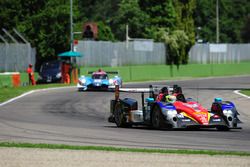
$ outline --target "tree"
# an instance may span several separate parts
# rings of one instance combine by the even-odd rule
[[[8,30],[11,30],[16,27],[18,21],[21,14],[22,8],[20,4],[20,0],[1,0],[0,3],[1,8],[0,9],[0,27],[1,29],[4,28]]]
[[[155,33],[155,37],[157,37],[161,42],[165,43],[166,51],[166,55],[168,55],[166,61],[168,62],[166,63],[170,65],[171,76],[173,76],[173,72],[172,67],[173,64],[177,66],[177,69],[179,69],[179,65],[183,62],[183,60],[187,58],[185,57],[187,53],[185,48],[189,45],[189,39],[185,32],[183,30],[179,30],[169,31],[169,29],[160,28],[159,27],[158,32]]]
[[[107,41],[115,41],[114,35],[111,30],[111,28],[104,23],[100,21],[99,23],[98,21],[98,40]]]
[[[80,18],[87,18],[88,21],[91,21],[96,22],[101,21],[107,23],[112,22],[113,20],[113,18],[118,10],[119,6],[118,6],[121,1],[122,0],[85,0],[83,1],[79,0],[78,2],[79,4]]]
[[[112,32],[112,28],[114,31],[116,28],[114,24],[114,18],[116,17],[118,9],[119,9],[119,5],[121,1],[122,0],[85,0],[83,1],[77,1],[79,2],[79,6],[80,18],[81,18],[83,22],[81,23],[90,22],[103,23],[104,26],[105,24],[105,28],[106,30],[110,28]],[[103,28],[101,24],[100,26],[101,30],[101,32]],[[112,38],[114,37],[109,36]],[[114,39],[109,39],[112,40]]]
[[[242,30],[242,35],[241,33],[242,37],[243,42],[248,43],[250,43],[250,14],[249,14],[245,22],[245,24]]]
[[[141,1],[142,9],[148,13],[150,17],[150,24],[146,31],[147,37],[152,38],[156,41],[162,41],[166,43],[172,45],[168,50],[170,56],[174,56],[173,59],[170,57],[171,61],[167,60],[167,64],[171,64],[173,60],[179,69],[179,64],[187,64],[188,60],[188,52],[190,48],[195,42],[194,23],[193,15],[195,8],[196,0],[174,0],[176,1],[168,0],[155,1],[149,0],[145,1]],[[180,40],[183,36],[185,43],[185,45],[181,45],[176,43],[176,47],[172,44]],[[166,32],[161,35],[166,36],[167,32],[168,42],[160,36],[154,34],[160,34],[164,31]],[[188,38],[185,37],[188,36]],[[159,30],[160,27],[160,32]]]
[[[64,51],[69,49],[70,38],[69,31],[70,33],[69,18],[69,4],[63,4],[59,1],[50,0],[46,3],[44,8],[39,9],[40,12],[29,17],[31,18],[21,22],[19,27],[18,25],[18,29],[29,37],[29,41],[31,41],[32,45],[36,47],[38,55],[37,58],[39,64],[44,60],[53,59],[57,59],[57,54]]]
[[[159,27],[166,27],[170,28],[170,29],[174,27],[176,23],[176,15],[172,0],[157,0],[159,1],[151,0],[140,0],[140,5],[143,11],[146,13],[150,16],[150,20],[149,21],[152,26]]]
[[[231,1],[225,0],[219,0],[219,13],[220,35],[220,42],[223,43],[238,43],[243,42],[241,35],[241,31],[243,27],[245,24],[246,18],[250,10],[250,1],[248,0],[235,0]],[[197,0],[197,6],[194,17],[195,21],[195,26],[197,27],[201,27],[200,34],[204,40],[211,43],[216,42],[216,0]]]
[[[140,0],[140,6],[143,12],[144,11],[147,15],[148,13],[149,17],[146,28],[145,33],[145,37],[150,38],[152,38],[158,41],[158,39],[155,39],[153,36],[154,33],[157,32],[158,28],[168,28],[169,30],[173,30],[176,25],[176,12],[172,0],[157,0],[159,1],[151,0]]]
[[[130,30],[129,32],[129,36],[133,38],[141,38],[143,37],[143,33],[147,24],[148,20],[148,16],[140,9],[138,2],[138,0],[122,0],[119,5],[119,11],[118,9],[117,14],[114,18],[114,22],[113,22],[115,29],[113,29],[114,33],[119,40],[123,40],[125,39],[126,29],[126,24],[128,24]]]
[[[185,32],[183,35],[181,31],[176,31],[172,33],[176,34],[174,33],[179,33],[178,37],[179,36],[182,35],[184,38],[186,34],[188,37],[188,39],[183,39],[186,40],[187,40],[183,46],[182,50],[181,59],[181,64],[187,64],[188,62],[188,53],[191,47],[195,42],[195,30],[193,14],[196,7],[196,0],[176,0],[175,2],[174,0],[174,5],[177,17],[177,22],[175,30],[181,30]]]

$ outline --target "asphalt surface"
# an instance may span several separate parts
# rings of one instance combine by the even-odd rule
[[[114,93],[108,92],[78,92],[76,87],[53,90],[47,90],[33,93],[0,107],[0,141],[10,141],[40,143],[49,143],[79,145],[96,145],[126,147],[151,148],[168,149],[196,149],[219,150],[250,151],[250,103],[249,99],[245,98],[233,93],[233,90],[245,88],[250,88],[250,76],[236,77],[202,79],[179,81],[133,83],[125,85],[125,87],[146,87],[150,84],[178,84],[182,86],[186,97],[192,97],[205,106],[209,108],[214,98],[218,97],[235,102],[235,103],[240,114],[240,118],[244,123],[241,130],[233,130],[226,132],[217,131],[214,129],[205,129],[197,131],[177,130],[179,131],[169,130],[156,130],[145,127],[121,128],[117,128],[115,124],[108,123],[107,119],[109,115],[109,103],[110,99],[114,98]],[[140,94],[133,94],[124,93],[120,96],[129,97],[136,97],[140,102]]]

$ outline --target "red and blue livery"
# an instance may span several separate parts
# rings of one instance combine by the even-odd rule
[[[182,92],[182,88],[177,85],[175,85],[172,87],[167,86],[160,89],[157,87],[151,85],[148,91],[136,91],[142,93],[142,108],[138,110],[138,101],[132,98],[128,98],[120,99],[119,94],[120,90],[116,87],[116,95],[114,100],[111,100],[111,109],[110,113],[109,122],[113,122],[119,127],[129,127],[135,125],[142,125],[151,126],[157,129],[164,128],[177,129],[188,128],[192,129],[209,128],[215,128],[218,130],[226,131],[232,129],[242,129],[237,125],[241,122],[238,117],[239,114],[235,106],[232,102],[228,101],[224,101],[220,98],[215,98],[211,105],[211,109],[207,109],[200,104],[196,101],[191,98],[185,98]],[[149,93],[149,97],[144,98],[144,93]],[[128,92],[136,92],[130,90]]]

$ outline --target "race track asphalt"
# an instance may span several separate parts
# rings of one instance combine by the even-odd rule
[[[75,145],[95,145],[125,147],[152,148],[167,149],[197,149],[235,151],[250,151],[250,99],[245,98],[233,93],[233,90],[245,88],[250,88],[250,76],[242,76],[240,77],[232,77],[218,78],[200,79],[180,81],[170,81],[135,83],[125,84],[124,87],[148,87],[149,84],[169,84],[167,85],[177,84],[183,87],[183,91],[187,97],[192,97],[205,106],[209,108],[214,98],[218,97],[235,102],[235,103],[240,114],[240,118],[244,123],[241,130],[233,130],[226,132],[217,131],[214,129],[205,129],[196,131],[186,130],[156,130],[145,127],[121,128],[117,128],[115,124],[109,123],[107,119],[109,115],[110,99],[114,98],[114,93],[110,92],[78,92],[75,87],[41,91],[30,94],[0,107],[0,141],[10,141],[40,143],[66,144]],[[140,94],[133,94],[124,93],[120,96],[129,97],[136,97],[140,102]]]

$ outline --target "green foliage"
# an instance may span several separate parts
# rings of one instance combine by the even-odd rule
[[[157,41],[161,41],[161,38],[156,37],[160,27],[164,29],[171,35],[183,31],[188,38],[188,43],[181,50],[174,52],[177,55],[187,54],[180,57],[177,62],[186,64],[188,59],[187,52],[194,43],[196,35],[205,41],[212,43],[216,41],[216,0],[122,0],[85,0],[83,1],[73,0],[74,26],[74,31],[82,31],[83,24],[88,21],[97,22],[99,27],[99,40],[125,40],[125,29],[127,23],[129,26],[129,36],[132,38],[151,38]],[[37,50],[37,58],[38,64],[45,59],[55,59],[58,53],[68,50],[70,45],[70,1],[64,0],[28,0],[0,0],[0,28],[5,28],[11,32],[13,28],[18,29],[31,43]],[[220,12],[220,42],[227,43],[250,42],[249,31],[250,23],[249,18],[250,4],[250,0],[219,0]],[[76,35],[74,39],[81,39],[81,35]],[[202,27],[198,31],[197,27]]]
[[[38,0],[34,0],[28,1],[20,0],[16,1],[13,0],[1,2],[1,10],[5,11],[0,15],[0,19],[9,19],[5,22],[1,26],[7,29],[17,28],[31,43],[33,47],[36,47],[37,53],[37,60],[39,64],[43,59],[56,59],[58,53],[62,52],[69,49],[69,45],[70,41],[69,37],[70,27],[69,23],[70,13],[70,8],[69,1],[61,0],[50,0],[46,1]],[[74,17],[77,18],[79,14],[78,12],[74,12]],[[9,6],[11,3],[11,10],[13,7],[13,10],[9,11]],[[13,20],[8,18],[12,18],[12,14],[15,19]]]
[[[187,53],[186,54],[186,49],[189,45],[190,41],[188,37],[184,31],[183,30],[179,30],[169,31],[168,29],[160,28],[158,32],[156,33],[156,37],[161,41],[165,43],[167,50],[168,54],[167,59],[167,63],[171,65],[173,64],[177,65],[177,67],[178,69],[180,64],[185,62]]]
[[[57,54],[69,48],[69,19],[64,19],[69,17],[69,13],[70,9],[68,4],[61,4],[60,1],[55,1],[49,0],[46,4],[44,9],[40,9],[40,12],[34,15],[30,16],[30,19],[27,19],[23,24],[27,25],[25,28],[24,33],[28,35],[33,45],[35,45],[41,58],[45,57],[49,59],[56,58]]]
[[[98,40],[107,41],[115,41],[115,39],[110,27],[106,25],[104,25],[106,24],[102,22],[98,22]]]
[[[175,27],[177,22],[176,17],[177,17],[173,3],[173,1],[171,0],[163,0],[159,1],[147,0],[140,0],[140,5],[143,11],[148,14],[150,18],[148,21],[148,26],[146,26],[145,33],[145,37],[148,38],[152,38],[156,41],[158,41],[160,40],[154,37],[154,33],[157,32],[158,28],[168,28],[169,30],[173,30]]]
[[[243,26],[241,36],[243,41],[243,42],[248,43],[250,43],[250,13],[246,19],[244,27]]]
[[[185,32],[189,39],[190,44],[190,48],[195,42],[195,28],[193,15],[196,7],[196,0],[181,0],[177,1],[174,1],[174,5],[177,17],[177,21],[176,28],[174,29],[178,30],[182,30]]]
[[[144,12],[148,14],[150,17],[150,18],[149,22],[151,26],[160,27],[166,27],[172,29],[176,24],[176,14],[173,3],[173,0],[160,0],[156,1],[152,0],[140,0],[140,6]]]
[[[248,41],[243,39],[241,35],[243,27],[246,25],[247,19],[250,9],[250,0],[231,0],[233,1],[225,0],[219,0],[219,16],[220,38],[220,43],[238,43]],[[197,6],[194,17],[196,27],[201,27],[200,33],[199,35],[204,41],[212,43],[217,41],[216,40],[216,0],[197,0]]]
[[[113,30],[116,36],[119,40],[123,40],[125,39],[126,29],[126,23],[129,27],[129,36],[133,38],[142,38],[143,36],[142,32],[144,31],[145,25],[146,27],[148,21],[148,17],[140,8],[138,2],[138,0],[122,0],[119,5],[119,10],[118,8],[117,14],[114,18],[114,20],[113,24],[115,25],[116,29]]]
[[[4,28],[8,30],[16,27],[18,21],[20,16],[22,16],[21,10],[22,12],[22,6],[20,4],[20,0],[1,0],[0,3],[0,21],[0,28]]]
[[[96,22],[101,21],[106,23],[107,24],[111,24],[111,26],[114,19],[113,19],[119,7],[118,6],[121,0],[80,0],[78,1],[79,5],[80,17],[83,18],[85,17],[88,21]]]
[[[147,0],[145,1],[141,1],[142,9],[150,15],[150,26],[146,28],[145,36],[152,38],[156,41],[161,41],[165,43],[167,48],[167,64],[175,64],[179,69],[179,64],[186,64],[188,61],[188,52],[190,48],[195,42],[194,23],[193,15],[196,3],[196,0],[185,1],[181,0],[175,1],[169,0],[159,1],[155,1]]]

